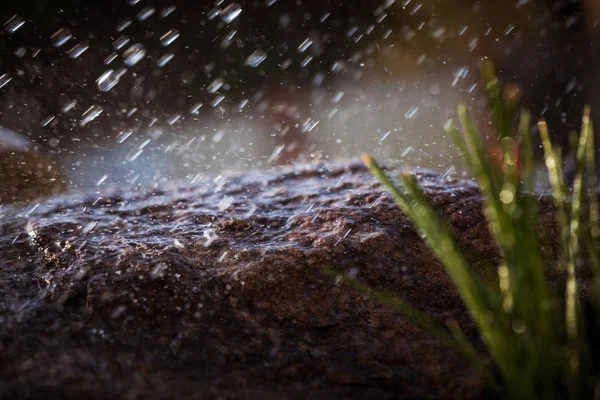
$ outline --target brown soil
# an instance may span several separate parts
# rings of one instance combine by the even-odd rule
[[[473,328],[442,266],[435,260],[409,222],[360,163],[314,165],[220,177],[198,183],[138,191],[115,189],[56,197],[28,209],[0,209],[0,399],[164,399],[203,398],[279,399],[288,398],[482,398],[482,386],[465,362],[397,313],[322,274],[323,266],[349,272],[374,287],[398,294],[440,321],[455,319],[473,337]],[[450,180],[422,170],[417,174],[435,204],[455,229],[459,240],[483,269],[490,269],[498,256],[481,213],[481,197],[471,181]],[[555,238],[548,199],[541,199],[542,226],[547,238]]]

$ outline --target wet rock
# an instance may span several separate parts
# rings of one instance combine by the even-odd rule
[[[124,399],[235,398],[482,398],[482,387],[465,362],[397,313],[322,274],[325,267],[347,272],[374,287],[397,294],[438,320],[456,319],[473,339],[476,333],[449,278],[402,213],[360,163],[311,165],[221,177],[185,185],[130,191],[116,188],[97,193],[79,193],[52,198],[27,209],[3,209],[0,231],[0,398]],[[417,174],[435,205],[456,230],[458,240],[483,270],[492,266],[498,258],[482,215],[480,194],[472,182],[442,178],[425,170]],[[554,247],[550,200],[541,198],[541,222],[549,249]]]
[[[54,161],[34,149],[24,138],[10,130],[0,127],[0,204],[26,202],[38,198],[51,196],[65,192],[67,188],[66,178]]]

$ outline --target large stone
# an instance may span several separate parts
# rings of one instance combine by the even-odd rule
[[[466,363],[399,314],[351,288],[339,284],[321,272],[325,267],[347,272],[376,288],[396,294],[440,321],[454,319],[475,339],[475,331],[450,280],[410,223],[366,169],[358,162],[313,165],[213,178],[191,184],[136,191],[113,189],[55,197],[25,209],[0,209],[0,398],[123,399],[219,398],[480,398],[483,388]],[[434,204],[455,229],[459,241],[483,271],[497,261],[497,252],[482,214],[481,195],[471,181],[453,180],[420,170],[418,177]],[[541,223],[548,238],[554,238],[550,201],[542,198]]]

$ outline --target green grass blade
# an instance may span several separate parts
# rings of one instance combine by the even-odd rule
[[[456,127],[450,120],[445,126],[445,130],[450,137],[453,143],[460,155],[467,164],[467,165],[471,170],[473,169],[472,162],[470,155],[467,149],[465,141]]]
[[[503,89],[494,71],[494,67],[492,63],[484,61],[481,66],[481,71],[485,86],[487,90],[488,98],[493,118],[494,126],[497,131],[497,139],[500,141],[506,137],[509,137],[511,132],[510,126],[511,116],[506,106],[503,96]]]
[[[529,112],[525,111],[522,111],[520,116],[519,127],[519,132],[522,142],[521,154],[522,156],[522,177],[526,191],[533,193],[534,191],[534,172],[533,149],[531,127],[531,118]]]
[[[581,317],[577,290],[576,264],[579,260],[582,236],[582,206],[585,194],[583,186],[586,161],[586,155],[588,151],[588,145],[587,141],[590,135],[589,109],[586,109],[583,119],[582,130],[579,140],[576,157],[575,175],[571,205],[571,220],[569,226],[569,236],[566,291],[565,296],[565,316],[566,330],[569,341],[569,345],[567,349],[571,384],[571,398],[579,398],[579,386],[575,382],[579,383],[580,365],[581,360],[580,355],[581,346],[583,342],[580,338]]]
[[[544,151],[545,164],[548,171],[550,184],[552,188],[554,204],[556,209],[558,226],[560,231],[561,255],[557,263],[558,268],[565,262],[569,252],[568,246],[569,240],[569,227],[565,205],[566,199],[564,183],[562,177],[561,163],[552,145],[546,122],[540,119],[538,125]]]

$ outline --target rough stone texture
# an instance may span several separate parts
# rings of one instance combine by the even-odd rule
[[[475,332],[447,275],[404,216],[360,163],[313,165],[215,178],[191,184],[133,192],[117,189],[55,197],[34,207],[20,210],[1,208],[0,234],[0,398],[125,399],[214,398],[278,399],[285,398],[481,398],[481,385],[464,362],[397,313],[322,274],[323,266],[349,272],[376,288],[396,293],[437,319],[456,319],[472,338]],[[476,186],[468,181],[449,180],[422,170],[418,175],[433,202],[454,227],[461,245],[486,269],[498,258],[481,211],[481,199]],[[541,199],[541,222],[548,238],[554,237],[549,201]]]

